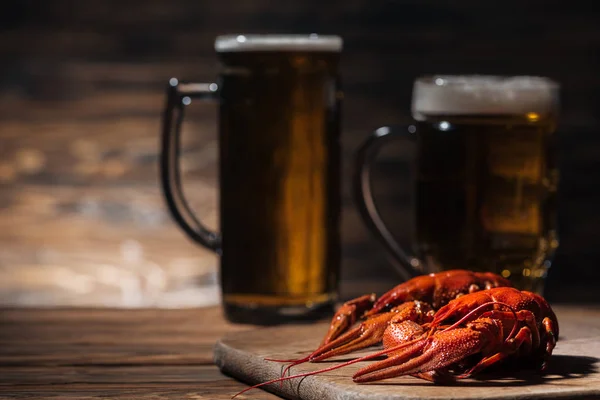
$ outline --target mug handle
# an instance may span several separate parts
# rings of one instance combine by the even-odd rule
[[[185,107],[190,104],[192,98],[198,98],[204,100],[216,100],[218,87],[215,83],[181,83],[175,78],[171,78],[168,83],[166,104],[163,116],[160,163],[160,180],[162,189],[168,209],[175,221],[191,239],[203,246],[221,255],[221,235],[208,229],[196,217],[191,210],[183,194],[181,185],[179,160],[181,128],[183,121]]]
[[[392,129],[386,126],[376,129],[365,141],[358,150],[356,155],[353,182],[353,192],[355,201],[362,218],[375,237],[381,241],[394,260],[394,266],[402,278],[407,280],[423,273],[421,261],[403,249],[394,238],[382,219],[374,200],[372,192],[371,179],[371,166],[383,145],[392,140],[401,139],[416,142],[416,128],[413,124],[403,129]]]

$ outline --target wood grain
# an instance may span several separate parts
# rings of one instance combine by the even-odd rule
[[[212,364],[212,345],[224,331],[246,329],[246,327],[229,324],[224,321],[218,308],[191,310],[149,310],[127,311],[82,309],[78,310],[66,310],[60,309],[43,311],[31,310],[3,310],[0,316],[0,366],[25,366],[33,364],[56,365],[127,365]]]
[[[224,333],[256,329],[250,325],[233,325],[224,320],[218,306],[199,309],[181,310],[47,309],[0,309],[0,399],[26,398],[37,399],[137,398],[166,399],[227,399],[246,386],[222,374],[213,363],[213,345]],[[267,393],[257,393],[257,399],[273,399],[278,397]]]
[[[41,367],[0,367],[0,399],[31,398],[73,399],[98,398],[120,399],[124,398],[177,399],[230,399],[233,394],[244,389],[245,385],[222,374],[215,365],[181,366],[162,365],[133,367],[113,366],[109,368],[94,366],[53,368]],[[253,394],[252,399],[275,399],[280,397],[264,392]]]
[[[200,380],[192,383],[182,383],[176,382],[127,384],[107,382],[98,384],[76,383],[66,384],[14,385],[4,387],[0,385],[0,399],[151,399],[155,400],[170,399],[186,399],[195,400],[204,399],[208,400],[217,399],[229,400],[236,393],[244,389],[244,385],[220,373],[216,367],[204,367],[201,372],[206,374],[206,370],[215,375],[215,378],[207,381]],[[273,400],[281,398],[265,391],[251,396],[240,396],[241,399]],[[152,376],[160,375],[160,370],[156,370]]]

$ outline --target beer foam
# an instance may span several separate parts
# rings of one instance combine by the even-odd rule
[[[547,78],[531,76],[518,76],[510,77],[475,75],[465,76],[449,76],[438,75],[430,77],[417,79],[413,86],[412,109],[413,117],[418,120],[424,119],[426,115],[454,115],[463,114],[494,115],[507,114],[520,115],[531,113],[546,115],[552,112],[557,107],[558,87],[557,83]]]
[[[343,41],[341,37],[337,36],[321,36],[316,34],[304,35],[228,35],[218,36],[215,41],[215,50],[218,52],[234,52],[257,51],[310,51],[341,52]]]

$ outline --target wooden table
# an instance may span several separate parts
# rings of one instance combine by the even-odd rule
[[[253,329],[257,326],[230,324],[224,320],[219,307],[190,309],[147,309],[139,310],[66,308],[30,309],[24,308],[0,309],[0,399],[178,399],[227,399],[247,386],[221,373],[213,363],[213,347],[216,341],[226,333]],[[568,337],[579,337],[584,330],[588,336],[598,336],[600,309],[597,305],[588,307],[574,306],[560,308],[564,324],[561,332]],[[261,390],[256,390],[238,398],[275,399],[279,397]]]
[[[92,399],[105,398],[120,399],[227,399],[247,386],[224,375],[213,364],[213,345],[223,333],[255,328],[247,325],[235,325],[225,322],[218,307],[180,310],[31,309],[0,309],[0,399]],[[245,398],[262,399],[275,399],[279,397],[259,390]]]

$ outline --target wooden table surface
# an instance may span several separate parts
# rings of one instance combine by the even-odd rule
[[[227,333],[256,329],[256,326],[231,324],[225,321],[218,306],[192,309],[158,309],[48,308],[44,309],[20,308],[0,308],[0,399],[230,399],[232,395],[244,389],[246,385],[222,374],[213,363],[213,349],[217,340]],[[597,305],[589,307],[572,306],[561,310],[562,315],[570,321],[578,321],[573,329],[597,332],[598,319],[587,314],[600,315],[600,309]],[[238,398],[275,399],[279,397],[261,390],[256,390]],[[567,330],[566,335],[575,336]]]
[[[224,320],[218,307],[177,310],[152,309],[138,310],[87,309],[0,309],[0,399],[104,399],[227,399],[247,386],[222,374],[213,363],[213,345],[224,333],[256,328],[248,325],[233,325]],[[245,398],[262,399],[275,399],[279,397],[262,391],[255,391]]]

